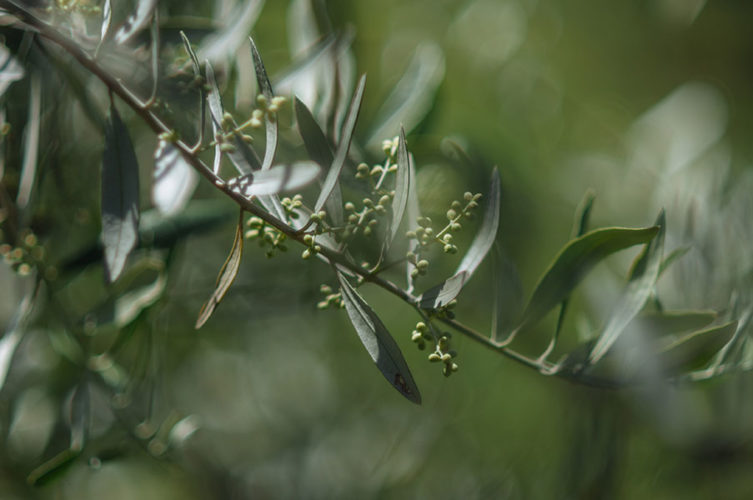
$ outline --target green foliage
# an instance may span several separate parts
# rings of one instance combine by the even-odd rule
[[[154,456],[164,456],[180,438],[183,415],[170,414],[159,421],[152,421],[153,390],[144,391],[159,374],[138,351],[137,332],[151,329],[150,317],[175,300],[169,294],[175,251],[198,233],[221,225],[231,204],[239,211],[230,253],[219,272],[214,289],[198,313],[195,328],[205,326],[221,301],[230,296],[241,269],[245,240],[255,240],[270,259],[297,245],[303,260],[321,260],[334,287],[322,284],[318,309],[343,309],[366,351],[390,385],[411,402],[421,404],[419,388],[396,340],[360,291],[366,284],[400,301],[416,315],[410,339],[422,351],[428,346],[427,362],[440,363],[445,377],[460,370],[452,331],[544,375],[558,376],[589,387],[639,386],[646,380],[635,374],[643,365],[620,370],[621,342],[626,338],[651,337],[638,357],[647,365],[658,365],[663,381],[697,381],[752,368],[746,362],[747,323],[731,312],[663,310],[657,283],[663,272],[684,253],[682,248],[665,255],[666,218],[663,210],[654,225],[641,228],[608,227],[589,230],[594,195],[589,193],[577,211],[573,234],[543,272],[521,314],[500,320],[497,304],[482,305],[496,311],[489,333],[480,332],[463,313],[463,289],[485,264],[508,215],[502,213],[502,181],[499,167],[492,168],[489,186],[482,194],[468,191],[447,205],[443,225],[421,213],[419,200],[421,160],[411,155],[409,137],[427,114],[444,71],[444,59],[436,46],[423,46],[378,113],[367,138],[356,133],[366,89],[365,74],[350,88],[343,83],[345,66],[341,43],[323,40],[309,58],[332,58],[329,74],[302,83],[326,89],[328,97],[306,103],[298,96],[276,94],[255,39],[247,38],[258,94],[250,109],[232,109],[229,89],[250,75],[229,72],[223,61],[243,44],[262,2],[248,2],[240,17],[224,31],[204,36],[194,51],[192,31],[168,38],[155,1],[140,1],[116,30],[109,0],[100,11],[60,2],[46,9],[11,1],[0,3],[9,20],[3,32],[35,37],[39,58],[23,61],[21,47],[0,46],[0,105],[11,108],[7,93],[25,78],[31,80],[25,152],[5,152],[20,174],[2,178],[2,257],[16,274],[33,282],[0,343],[0,388],[8,378],[19,343],[31,323],[48,332],[50,346],[66,360],[65,391],[70,401],[57,400],[70,416],[65,423],[70,442],[29,472],[28,482],[41,485],[80,457],[89,444],[94,389],[106,393],[107,407],[135,442]],[[101,179],[101,248],[93,243],[79,252],[65,252],[54,235],[36,234],[35,219],[50,210],[37,182],[40,116],[36,79],[49,68],[47,57],[74,64],[110,96],[109,111],[104,122]],[[587,274],[614,254],[640,245],[644,248],[626,274],[624,290],[600,332],[561,354],[561,362],[548,361],[562,335],[569,303]],[[140,168],[128,128],[147,127],[155,143],[152,165]],[[560,312],[548,346],[531,357],[526,341],[555,308]],[[78,297],[77,280],[87,280],[94,268],[108,283],[98,297]],[[149,169],[153,211],[141,210],[139,173]],[[507,265],[503,278],[493,277],[492,287],[514,288],[514,265]],[[149,392],[146,415],[133,401]],[[202,199],[211,189],[222,200],[220,206]],[[484,212],[469,245],[466,241],[479,211]],[[137,119],[122,121],[115,103]],[[82,104],[102,113],[96,100]],[[6,151],[18,145],[4,138]],[[444,279],[440,274],[455,266],[455,271]],[[456,154],[470,157],[454,143]],[[295,65],[287,77],[303,71]],[[288,266],[315,265],[285,261]],[[372,152],[381,140],[381,155]],[[123,65],[114,69],[109,57]],[[306,56],[299,67],[312,63]]]

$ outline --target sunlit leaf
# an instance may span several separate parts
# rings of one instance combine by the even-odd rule
[[[201,328],[211,316],[217,306],[223,299],[233,282],[239,270],[242,256],[244,238],[243,237],[243,210],[241,210],[231,251],[227,259],[220,270],[215,287],[215,289],[207,302],[202,307],[194,328]]]
[[[652,294],[659,275],[659,270],[663,255],[664,237],[666,230],[665,215],[663,209],[657,220],[656,224],[659,228],[659,232],[646,246],[633,267],[633,272],[626,289],[623,293],[598,339],[589,357],[589,362],[593,364],[598,362],[608,351],[633,318],[641,311]]]
[[[265,116],[266,141],[264,157],[262,163],[262,170],[266,170],[272,167],[276,151],[278,139],[278,130],[277,119],[270,116],[270,113],[266,113]],[[249,37],[250,44],[258,86],[261,92],[266,98],[270,103],[274,95],[266,70],[261,57],[255,44],[253,38]]]
[[[411,174],[410,163],[406,144],[405,131],[401,128],[399,139],[397,169],[395,181],[395,194],[392,203],[392,218],[389,236],[385,243],[385,247],[388,247],[397,234],[407,206],[412,181]]]
[[[467,273],[463,271],[451,277],[439,284],[431,288],[422,294],[418,299],[419,306],[423,309],[438,309],[445,306],[458,296],[467,278]]]
[[[139,0],[137,6],[136,11],[132,13],[118,30],[115,35],[115,41],[119,44],[124,44],[129,42],[137,35],[148,25],[157,6],[158,0]]]
[[[32,74],[29,97],[28,118],[24,136],[24,154],[21,174],[16,201],[19,208],[25,208],[31,199],[33,187],[35,182],[38,163],[40,130],[41,122],[41,105],[42,95],[40,78],[38,74]]]
[[[6,379],[17,348],[26,331],[26,325],[29,319],[35,303],[36,297],[36,291],[27,293],[13,314],[2,338],[0,338],[0,391],[3,387]]]
[[[131,323],[144,311],[156,303],[163,296],[167,282],[167,276],[165,272],[159,272],[154,282],[150,284],[124,294],[116,299],[114,306],[114,323],[116,327],[122,328]]]
[[[660,351],[658,355],[662,368],[670,372],[685,372],[701,368],[707,364],[733,337],[737,328],[737,320],[722,325],[689,334],[673,342]]]
[[[381,146],[381,142],[384,138],[394,136],[394,132],[402,124],[409,133],[423,119],[432,107],[438,89],[444,77],[445,69],[445,60],[441,48],[433,43],[424,43],[415,48],[414,56],[404,74],[377,113],[376,126],[370,133],[367,143],[369,147],[375,150]]]
[[[298,128],[308,154],[311,159],[318,163],[325,169],[331,168],[334,160],[333,154],[325,135],[321,129],[310,111],[300,99],[296,96],[294,104]],[[334,225],[338,226],[343,224],[342,200],[342,196],[339,183],[336,183],[330,196],[325,203],[326,210]]]
[[[100,30],[100,41],[104,40],[108,33],[110,28],[112,16],[111,0],[106,0],[103,7],[102,24]]]
[[[348,152],[360,109],[362,99],[365,86],[365,74],[360,80],[351,102],[351,106],[343,130],[342,140],[338,146],[333,162],[323,184],[322,189],[316,202],[314,212],[320,211],[324,206],[338,182],[340,174],[347,158]]]
[[[317,178],[321,170],[317,163],[309,161],[304,161],[286,165],[278,165],[268,170],[260,170],[248,175],[234,178],[228,182],[228,187],[247,198],[258,196],[269,195],[299,190],[309,184]]]
[[[397,344],[376,314],[338,270],[337,274],[346,311],[361,341],[383,375],[401,394],[411,401],[417,404],[421,404],[421,396],[404,358]]]
[[[161,140],[155,153],[155,162],[154,177],[152,189],[152,200],[156,208],[164,215],[174,215],[183,209],[191,197],[198,182],[198,175],[182,156],[177,148],[172,143]]]
[[[139,213],[138,209],[139,193],[138,165],[133,147],[127,131],[114,105],[111,103],[110,112],[105,127],[105,143],[102,166],[102,195],[101,200],[102,222],[102,238],[104,246],[105,266],[105,275],[108,282],[116,280],[122,271],[128,256],[137,243]]]
[[[12,55],[9,49],[4,44],[0,43],[0,96],[2,96],[13,82],[20,80],[26,75],[23,67]]]
[[[593,267],[611,254],[624,249],[651,241],[659,231],[658,226],[638,229],[624,228],[605,228],[592,231],[568,243],[558,254],[540,279],[524,312],[519,330],[538,321],[560,302],[567,297]]]
[[[496,238],[499,223],[500,211],[500,200],[501,194],[500,179],[498,169],[495,167],[493,171],[490,189],[487,195],[487,206],[482,223],[471,245],[456,270],[456,274],[463,272],[467,273],[466,280],[469,279],[486,256],[491,248]]]

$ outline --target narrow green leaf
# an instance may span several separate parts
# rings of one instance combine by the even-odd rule
[[[681,258],[691,250],[691,246],[684,246],[676,249],[669,253],[663,260],[660,267],[660,276],[674,263]]]
[[[111,0],[106,0],[103,7],[102,24],[100,30],[100,41],[104,40],[108,33],[110,28],[112,15]]]
[[[314,212],[320,211],[326,203],[338,182],[340,174],[347,158],[348,152],[360,109],[362,99],[365,86],[365,74],[360,80],[351,102],[351,105],[343,129],[342,139],[337,149],[332,165],[328,171],[320,193],[315,205]]]
[[[333,154],[325,135],[311,112],[299,98],[295,97],[294,105],[299,132],[304,142],[304,145],[310,158],[321,165],[323,169],[331,169],[334,159]],[[325,203],[326,211],[334,225],[339,226],[343,224],[342,197],[340,186],[338,181],[335,185],[330,196]]]
[[[648,337],[660,337],[680,334],[684,332],[699,330],[711,323],[716,319],[717,313],[713,311],[702,311],[665,311],[658,313],[655,312],[643,314],[636,318],[638,327],[643,331],[645,331]]]
[[[48,483],[54,479],[62,475],[65,470],[78,458],[81,453],[79,450],[73,450],[69,448],[64,450],[31,471],[27,477],[27,482],[33,486],[41,486]]]
[[[181,29],[180,33],[181,39],[185,49],[191,60],[194,71],[194,74],[198,76],[201,72],[199,60],[196,54],[193,49],[189,40],[183,31]]]
[[[262,170],[266,170],[272,167],[276,151],[278,139],[278,131],[277,118],[272,118],[268,112],[265,116],[266,139],[265,154],[262,163]],[[264,64],[252,37],[249,38],[252,56],[259,89],[266,98],[270,103],[274,95]]]
[[[261,170],[245,176],[236,177],[228,182],[228,187],[247,198],[258,196],[268,195],[299,190],[315,180],[319,175],[321,169],[317,163],[309,161],[304,161],[286,165],[278,165],[268,170]]]
[[[658,226],[638,229],[626,228],[605,228],[592,231],[568,243],[558,254],[540,279],[524,311],[519,330],[540,320],[556,305],[569,295],[591,269],[598,263],[615,252],[640,244],[644,244],[652,240],[659,231]]]
[[[220,270],[215,289],[209,299],[201,308],[195,327],[197,329],[204,325],[211,315],[217,306],[223,299],[233,282],[239,270],[242,255],[244,238],[243,237],[243,210],[240,210],[238,223],[236,229],[234,240],[230,254]]]
[[[34,307],[36,299],[37,291],[35,290],[26,294],[16,309],[12,316],[5,332],[0,341],[0,390],[2,390],[8,374],[18,346],[26,331],[26,327]]]
[[[221,124],[224,113],[223,105],[220,93],[212,66],[209,61],[205,61],[205,73],[208,86],[207,101],[209,108],[211,117],[216,128],[215,133],[222,128]]]
[[[136,10],[126,20],[115,34],[115,41],[119,44],[124,44],[129,42],[141,31],[148,25],[157,6],[157,0],[139,0]]]
[[[686,335],[667,346],[659,352],[658,357],[662,367],[669,372],[685,372],[701,368],[707,364],[733,337],[737,328],[737,320],[728,323]]]
[[[462,271],[439,284],[431,288],[422,294],[418,299],[419,307],[423,309],[438,309],[445,306],[458,296],[467,278],[467,273]]]
[[[511,260],[496,243],[493,258],[492,276],[494,287],[494,296],[491,331],[494,341],[501,341],[509,336],[518,322],[523,306],[523,293],[522,284],[517,270]]]
[[[40,131],[41,123],[41,109],[42,91],[41,82],[39,74],[33,73],[30,79],[30,86],[27,124],[25,128],[24,139],[24,152],[23,161],[16,202],[19,209],[25,208],[28,204],[31,198],[33,189],[35,183],[38,164]]]
[[[395,195],[392,201],[392,219],[388,238],[385,242],[385,248],[389,247],[397,234],[407,206],[412,181],[410,165],[405,136],[405,131],[401,128],[398,149],[398,159],[395,183]]]
[[[129,292],[121,296],[115,301],[114,308],[114,323],[116,327],[122,328],[130,324],[135,320],[146,310],[157,302],[162,296],[165,290],[167,282],[167,276],[165,272],[160,272],[153,283]]]
[[[657,234],[650,242],[646,244],[643,253],[637,258],[637,264],[633,266],[634,272],[623,294],[595,345],[589,357],[589,363],[596,364],[607,352],[612,347],[619,336],[634,317],[641,311],[652,294],[659,275],[659,270],[663,255],[664,238],[666,230],[665,214],[662,210],[655,224],[660,228]]]
[[[101,202],[102,224],[102,238],[104,246],[105,264],[105,276],[108,282],[116,280],[122,271],[128,256],[137,243],[139,212],[138,208],[139,192],[138,166],[134,150],[126,128],[121,119],[113,103],[111,103],[110,112],[105,127],[105,143],[102,166],[102,193]]]
[[[496,238],[499,224],[501,195],[501,190],[499,173],[496,166],[493,170],[491,184],[487,198],[488,202],[482,223],[471,245],[456,270],[456,274],[463,272],[467,273],[466,281],[469,279],[486,256],[491,248]]]
[[[397,344],[376,314],[350,284],[342,273],[337,271],[338,278],[346,311],[361,341],[383,375],[401,394],[411,401],[417,404],[421,404],[421,396],[405,360]]]
[[[182,156],[174,144],[160,139],[155,155],[155,161],[154,176],[152,188],[152,201],[155,206],[162,214],[170,216],[180,212],[190,199],[198,183],[198,175]]]

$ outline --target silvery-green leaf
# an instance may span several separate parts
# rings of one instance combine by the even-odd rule
[[[701,368],[707,364],[733,337],[737,328],[737,320],[722,325],[689,334],[673,342],[661,350],[658,355],[662,368],[670,372],[685,372]]]
[[[243,249],[243,209],[239,214],[239,218],[232,247],[229,256],[221,268],[216,283],[215,289],[207,302],[203,305],[201,309],[195,325],[196,329],[201,328],[211,316],[217,306],[223,299],[235,279],[240,266]]]
[[[410,164],[407,148],[405,135],[405,131],[401,128],[398,147],[398,155],[397,170],[395,180],[395,194],[392,203],[392,219],[388,238],[385,242],[385,248],[389,246],[396,236],[407,206],[410,191],[410,187],[412,183]]]
[[[653,239],[646,244],[644,251],[637,259],[637,263],[633,268],[634,272],[624,292],[617,305],[611,314],[607,324],[597,340],[589,357],[589,362],[594,365],[608,352],[628,324],[643,308],[653,292],[657,280],[663,255],[664,237],[666,231],[665,216],[663,209],[656,222],[659,231]]]
[[[350,284],[339,270],[337,274],[346,311],[361,341],[383,375],[404,397],[417,404],[421,404],[421,396],[405,360],[397,344],[376,314]]]
[[[264,4],[264,0],[247,0],[239,2],[234,12],[226,18],[230,21],[227,26],[204,39],[198,49],[201,60],[206,59],[216,64],[225,64],[233,58],[256,22]]]
[[[118,30],[115,35],[115,41],[119,44],[124,44],[129,42],[141,31],[148,25],[157,6],[158,0],[139,0],[136,11],[130,15]]]
[[[20,80],[26,75],[23,67],[12,55],[9,49],[4,44],[0,43],[0,97],[4,94],[9,86],[14,82]]]
[[[24,136],[24,154],[21,174],[16,201],[19,208],[24,209],[30,201],[35,180],[38,161],[40,129],[41,123],[40,119],[41,113],[41,82],[38,74],[31,74],[31,80],[28,113],[28,118]]]
[[[418,299],[419,307],[423,309],[438,309],[443,307],[457,297],[467,279],[467,273],[462,271],[439,284],[431,288],[422,294]]]
[[[156,303],[163,294],[167,283],[167,276],[165,272],[159,272],[154,282],[150,284],[125,293],[116,299],[114,306],[114,323],[118,328],[122,328],[128,325],[138,318],[141,313]]]
[[[304,142],[304,145],[310,158],[321,165],[323,169],[328,169],[332,167],[334,156],[324,133],[321,129],[310,111],[300,99],[296,96],[294,106],[299,132]],[[334,225],[338,226],[343,224],[342,201],[342,196],[339,184],[338,182],[333,189],[332,193],[325,204],[326,210]]]
[[[228,181],[228,187],[247,198],[281,193],[299,190],[315,180],[318,176],[321,170],[317,163],[309,161],[304,161],[286,165],[278,165],[268,170],[260,170],[247,175],[234,178]]]
[[[188,54],[192,62],[192,65],[195,75],[200,75],[201,73],[200,65],[198,57],[193,49],[189,40],[183,31],[180,32],[181,39],[187,54]]]
[[[567,297],[593,267],[613,253],[640,244],[644,244],[652,240],[659,231],[658,226],[638,229],[613,227],[594,230],[568,243],[558,254],[540,279],[524,312],[519,330],[540,320],[555,306]]]
[[[0,390],[2,389],[6,380],[13,359],[17,348],[26,331],[26,324],[29,319],[35,303],[36,291],[33,291],[26,294],[21,302],[16,309],[2,338],[0,338]]]
[[[444,77],[445,67],[445,60],[441,49],[436,43],[424,43],[415,48],[415,54],[404,74],[377,113],[376,126],[370,133],[367,143],[369,147],[375,151],[381,147],[381,141],[388,137],[392,137],[401,124],[409,132],[422,120],[432,107],[439,86]]]
[[[198,175],[184,159],[177,148],[170,142],[161,140],[155,153],[155,160],[154,179],[152,189],[152,200],[155,206],[162,214],[170,216],[180,212],[192,196],[198,182]]]
[[[488,202],[482,223],[471,245],[459,265],[455,274],[463,272],[467,273],[466,280],[468,280],[486,256],[491,248],[496,238],[499,223],[501,190],[499,173],[496,166],[493,171],[490,189],[487,198]]]
[[[105,144],[102,165],[102,193],[101,202],[102,224],[102,239],[104,247],[105,265],[105,276],[108,282],[116,280],[123,270],[127,257],[136,245],[138,237],[138,228],[139,212],[138,208],[139,192],[138,166],[134,150],[126,128],[112,103],[105,127]]]
[[[351,33],[348,37],[338,41],[335,67],[336,71],[337,97],[334,120],[334,141],[339,142],[341,138],[343,123],[347,114],[348,104],[348,98],[352,93],[355,84],[356,68],[355,58],[351,49],[351,45],[355,34]]]
[[[224,113],[224,110],[220,93],[216,80],[212,66],[209,61],[205,61],[205,69],[207,84],[209,88],[207,95],[207,101],[209,108],[211,117],[217,129],[221,129],[221,125]]]
[[[264,157],[262,163],[262,170],[266,170],[272,167],[277,146],[278,138],[278,127],[276,118],[271,118],[269,113],[265,113],[265,119],[266,141]],[[253,40],[253,38],[249,37],[251,50],[258,86],[261,92],[266,98],[269,103],[274,96],[273,90],[266,71],[263,61]]]
[[[501,341],[511,333],[519,320],[523,305],[523,293],[522,284],[517,270],[511,260],[497,244],[493,257],[492,277],[494,285],[494,296],[491,331],[494,341]]]
[[[103,7],[102,24],[100,30],[100,41],[103,41],[107,35],[110,28],[112,16],[111,0],[106,0]]]
[[[340,174],[347,158],[348,152],[360,109],[362,99],[365,86],[365,74],[360,80],[351,102],[351,106],[343,130],[342,140],[338,146],[332,165],[328,171],[320,193],[315,205],[314,212],[317,212],[323,208],[338,182]]]

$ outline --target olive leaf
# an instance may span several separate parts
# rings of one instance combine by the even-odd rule
[[[262,163],[261,169],[266,170],[272,167],[276,151],[278,140],[278,130],[277,119],[266,112],[265,117],[266,140],[265,153]],[[259,89],[269,104],[274,96],[271,84],[261,57],[255,44],[253,38],[249,37],[252,56]]]
[[[136,11],[132,13],[118,30],[115,35],[115,41],[119,44],[129,43],[137,35],[148,25],[157,6],[158,0],[139,0]]]
[[[410,231],[415,230],[418,225],[416,220],[421,216],[416,186],[416,182],[410,182],[408,192],[408,199],[406,204],[407,224],[407,229]],[[416,265],[406,258],[406,272],[407,292],[412,294],[414,287],[414,279],[411,275],[412,270]],[[414,238],[410,238],[408,244],[408,251],[415,254],[419,246],[419,241]],[[410,154],[408,155],[410,174],[410,179],[416,180],[415,166],[413,158]]]
[[[321,165],[325,169],[330,169],[333,164],[334,156],[325,135],[309,109],[298,97],[295,97],[294,106],[299,132],[304,142],[304,145],[310,158]],[[325,203],[326,210],[334,225],[342,225],[343,221],[342,195],[339,183],[336,183],[330,196]]]
[[[500,179],[497,167],[493,169],[491,185],[488,196],[489,200],[481,226],[477,234],[453,276],[423,293],[418,300],[419,306],[424,309],[437,309],[445,306],[457,296],[488,253],[495,241],[499,222],[500,198]]]
[[[408,132],[414,129],[432,108],[435,97],[445,73],[445,59],[440,47],[434,43],[424,43],[416,47],[413,58],[408,65],[407,69],[377,113],[376,125],[369,134],[367,143],[371,149],[378,150],[384,137],[392,137],[396,129],[402,124]]]
[[[70,449],[76,451],[84,450],[83,449],[87,439],[90,416],[90,389],[87,381],[82,381],[75,389],[71,401],[70,428]]]
[[[342,139],[337,149],[332,165],[327,173],[320,193],[315,205],[314,211],[315,213],[321,210],[338,184],[340,174],[345,163],[348,153],[353,133],[357,120],[364,92],[366,78],[364,74],[360,79],[356,90],[351,101],[351,105],[343,129]]]
[[[104,245],[105,267],[105,276],[108,283],[116,280],[123,270],[127,257],[137,244],[139,213],[138,207],[139,191],[138,164],[129,135],[113,103],[111,103],[110,112],[105,125],[105,144],[102,165],[102,191],[101,195],[102,239]]]
[[[417,404],[421,404],[421,396],[404,358],[397,344],[376,314],[350,284],[341,272],[336,271],[346,311],[361,341],[382,374],[404,397]]]
[[[399,139],[397,169],[395,183],[395,194],[392,203],[392,219],[390,229],[388,236],[384,243],[385,249],[389,246],[396,236],[407,206],[412,181],[411,174],[410,163],[408,154],[404,129],[401,127]]]
[[[30,80],[29,104],[28,109],[28,118],[24,136],[24,153],[21,173],[16,200],[18,207],[22,209],[27,206],[31,198],[34,185],[36,178],[36,174],[38,163],[41,120],[41,112],[42,90],[40,76],[37,74],[32,74]]]
[[[665,214],[662,210],[657,220],[656,225],[659,229],[658,233],[650,242],[646,243],[644,250],[636,260],[628,285],[601,334],[597,340],[588,359],[589,363],[594,364],[598,362],[614,344],[627,325],[643,308],[653,292],[658,277],[663,255],[664,238],[666,230]]]
[[[461,261],[456,271],[456,275],[462,272],[466,272],[466,280],[469,279],[486,256],[491,248],[496,238],[499,222],[500,215],[501,193],[500,179],[498,168],[494,167],[492,174],[491,186],[487,196],[488,202],[482,223],[475,237],[468,250]]]
[[[654,312],[642,314],[636,318],[636,326],[650,336],[657,337],[662,337],[680,334],[684,332],[699,330],[713,322],[718,317],[715,311],[699,310],[701,311],[670,311]]]
[[[317,163],[309,161],[302,161],[287,165],[278,165],[268,170],[261,170],[247,175],[234,178],[228,181],[228,187],[234,191],[248,198],[256,196],[272,195],[283,192],[296,191],[306,186],[318,177],[321,169]]]
[[[199,54],[202,60],[206,59],[221,66],[233,58],[258,19],[265,1],[261,0],[248,0],[244,2],[238,2],[236,9],[226,17],[230,22],[222,29],[204,38],[199,47]],[[224,23],[227,19],[219,19]]]
[[[737,329],[738,321],[732,321],[721,325],[691,333],[669,344],[658,353],[658,358],[663,369],[670,372],[686,372],[701,368],[707,364],[733,337]]]
[[[202,306],[194,328],[198,329],[202,327],[210,317],[217,306],[223,299],[233,282],[239,270],[243,249],[243,210],[240,210],[238,222],[232,247],[229,256],[221,268],[216,282],[215,289],[207,302]]]
[[[2,96],[13,82],[20,80],[26,75],[23,67],[13,56],[8,48],[4,44],[0,43],[0,96]]]
[[[652,240],[660,230],[656,226],[644,228],[604,228],[592,231],[569,242],[557,255],[540,279],[523,313],[521,323],[516,330],[517,331],[540,320],[555,306],[568,296],[594,266],[613,253],[640,244],[644,244]]]
[[[155,155],[155,164],[152,191],[152,200],[154,205],[162,214],[170,216],[180,212],[190,199],[198,183],[198,175],[185,160],[178,149],[171,142],[160,140]]]

